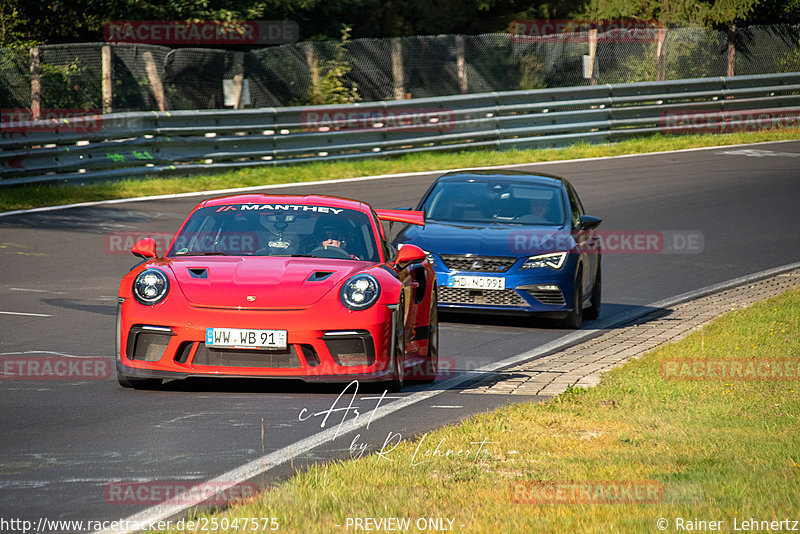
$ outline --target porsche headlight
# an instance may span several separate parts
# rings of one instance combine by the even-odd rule
[[[380,294],[380,285],[376,278],[369,274],[358,274],[346,281],[340,292],[340,300],[344,306],[352,310],[363,310],[369,308],[377,301]]]
[[[136,278],[133,285],[133,294],[138,302],[145,305],[153,305],[161,301],[167,295],[169,288],[169,280],[164,272],[155,268],[150,268],[141,272]]]
[[[568,253],[566,252],[559,252],[555,253],[551,253],[538,255],[529,257],[521,267],[523,269],[543,268],[544,267],[557,270],[563,266]]]

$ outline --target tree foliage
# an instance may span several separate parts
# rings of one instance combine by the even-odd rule
[[[241,0],[234,2],[224,0],[0,0],[0,46],[27,45],[31,43],[102,42],[104,23],[115,20],[293,20],[299,24],[302,40],[338,39],[342,26],[352,27],[352,38],[447,34],[453,33],[470,34],[503,32],[514,19],[570,18],[655,20],[672,24],[696,24],[716,28],[754,24],[800,23],[800,0],[565,0],[557,2],[550,0]]]
[[[345,26],[341,34],[341,40],[337,43],[332,59],[321,63],[318,58],[315,58],[311,67],[312,75],[312,83],[306,98],[301,104],[315,105],[334,104],[348,104],[360,100],[356,84],[346,82],[345,78],[351,69],[350,65],[345,56],[351,29]]]
[[[453,33],[477,34],[505,31],[510,21],[516,18],[567,18],[581,9],[587,0],[566,0],[559,2],[543,0],[239,0],[235,3],[225,0],[0,0],[0,46],[9,46],[16,43],[33,42],[47,44],[67,42],[98,42],[103,40],[103,26],[107,21],[135,20],[293,20],[299,24],[302,40],[338,39],[342,26],[352,27],[352,38],[381,37]]]
[[[754,33],[750,26],[759,25],[773,25],[766,28],[768,32],[783,39],[787,43],[796,43],[800,37],[797,25],[800,21],[800,0],[668,0],[664,1],[652,0],[589,0],[583,13],[586,18],[595,19],[636,19],[646,21],[657,21],[668,26],[697,25],[725,32],[727,39],[726,47],[731,46],[745,57],[749,55],[754,45]],[[717,52],[724,53],[724,49]]]
[[[660,22],[674,25],[696,24],[712,28],[720,28],[736,25],[742,26],[758,24],[800,23],[800,0],[670,0],[666,1],[644,0],[589,0],[583,13],[589,19],[634,19]]]

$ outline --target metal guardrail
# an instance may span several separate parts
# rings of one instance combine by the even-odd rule
[[[92,181],[153,175],[180,174],[254,166],[377,157],[427,151],[561,147],[578,142],[611,142],[633,136],[658,132],[686,132],[692,126],[672,127],[670,119],[687,112],[727,114],[726,128],[750,129],[754,115],[734,112],[771,110],[775,114],[793,117],[795,126],[800,112],[800,72],[780,74],[725,77],[476,94],[398,101],[326,106],[213,111],[136,112],[13,124],[0,134],[0,186],[57,181]]]

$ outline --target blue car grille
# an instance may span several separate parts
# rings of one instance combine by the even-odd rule
[[[451,288],[444,286],[439,286],[438,303],[443,304],[484,305],[505,306],[526,307],[529,305],[514,289],[494,290],[479,290],[463,288]]]
[[[511,257],[478,256],[474,255],[441,255],[442,260],[449,270],[458,271],[489,272],[493,273],[506,272],[519,258]]]

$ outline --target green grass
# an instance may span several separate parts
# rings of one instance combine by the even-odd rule
[[[800,288],[745,309],[732,312],[675,344],[662,347],[605,375],[599,386],[589,390],[571,390],[551,402],[514,404],[429,433],[411,442],[404,442],[390,453],[394,463],[376,455],[311,467],[252,501],[208,517],[277,517],[281,532],[323,533],[343,531],[347,517],[453,518],[456,532],[657,532],[656,521],[665,517],[670,523],[668,532],[675,531],[675,518],[725,521],[724,531],[733,531],[734,521],[800,519],[800,398],[798,381],[704,381],[664,380],[660,363],[674,359],[762,359],[797,358],[800,341]],[[658,503],[598,504],[536,504],[512,502],[512,486],[527,481],[654,481],[663,486],[663,496]],[[441,442],[443,450],[471,449],[468,457],[426,457],[423,452]],[[485,440],[484,453],[475,455],[476,443]]]
[[[677,136],[657,135],[603,145],[578,144],[568,148],[515,151],[473,151],[446,153],[425,153],[369,160],[306,164],[276,167],[253,167],[232,171],[184,177],[129,179],[97,184],[75,185],[35,185],[0,189],[0,212],[45,206],[102,200],[274,184],[304,182],[362,176],[444,169],[478,167],[631,154],[701,147],[795,139],[800,137],[800,129],[789,129],[716,135],[712,134]]]

